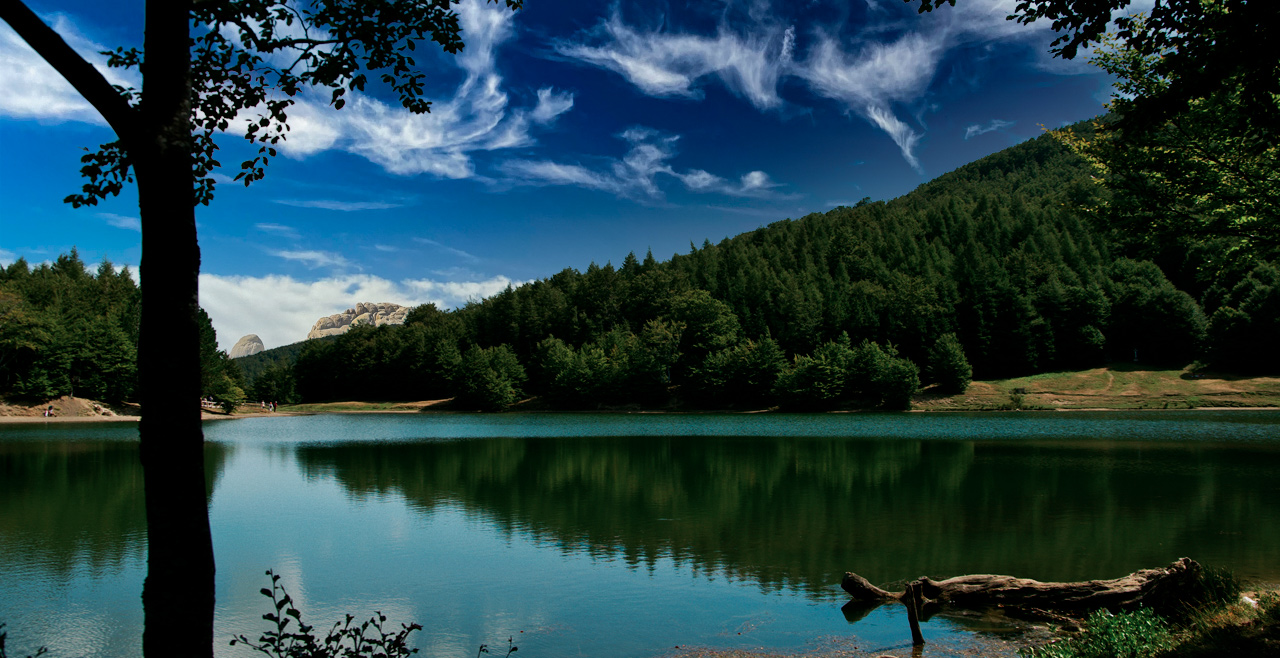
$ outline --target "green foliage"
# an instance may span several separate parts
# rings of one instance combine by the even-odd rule
[[[272,611],[263,615],[263,619],[276,624],[274,629],[263,632],[256,642],[243,635],[235,636],[230,642],[231,646],[242,644],[265,655],[280,658],[402,658],[417,653],[418,649],[408,647],[409,634],[423,628],[416,623],[402,624],[399,630],[385,628],[387,617],[379,612],[365,622],[354,624],[354,617],[348,614],[343,621],[335,622],[323,637],[317,635],[315,627],[305,623],[293,600],[272,570],[266,570],[273,587],[260,589],[261,594],[271,599]]]
[[[455,334],[457,321],[455,317],[447,326],[428,326],[420,321],[404,326],[359,326],[329,340],[321,339],[309,341],[301,345],[293,371],[296,394],[302,401],[321,401],[338,399],[355,400],[417,400],[449,397],[454,394],[452,384],[461,355]]]
[[[718,406],[754,408],[767,405],[773,400],[773,392],[779,376],[787,367],[785,355],[775,341],[767,337],[758,342],[750,340],[733,347],[708,354],[701,365],[692,371],[690,387],[702,402]]]
[[[1280,335],[1280,268],[1270,263],[1261,263],[1236,285],[1213,313],[1208,323],[1207,360],[1214,367],[1241,372],[1272,372],[1280,370],[1280,343],[1275,338]]]
[[[114,402],[131,399],[136,385],[136,350],[141,295],[126,267],[119,272],[105,259],[93,274],[89,272],[74,250],[32,270],[22,258],[0,271],[0,393],[40,401],[68,394]]]
[[[687,368],[692,368],[712,352],[728,348],[738,343],[741,331],[738,319],[729,305],[715,298],[706,290],[694,289],[675,295],[667,303],[663,318],[671,323],[683,325],[680,343],[681,363]]]
[[[657,319],[646,322],[639,336],[639,349],[632,361],[629,385],[633,393],[641,400],[653,399],[664,394],[672,380],[671,371],[682,355],[680,347],[685,327],[683,323]]]
[[[211,398],[225,413],[231,413],[246,400],[244,377],[237,364],[228,357],[226,351],[218,349],[216,332],[206,312],[197,306],[197,317],[199,332],[200,350],[201,396]]]
[[[255,379],[250,389],[249,399],[267,402],[276,402],[290,404],[298,402],[299,398],[296,391],[296,381],[294,377],[293,368],[284,364],[271,365]]]
[[[920,383],[918,367],[909,360],[897,356],[897,351],[891,346],[884,348],[871,341],[865,341],[856,348],[851,348],[847,334],[842,334],[841,339],[824,344],[810,356],[797,356],[791,368],[778,376],[775,392],[784,408],[799,410],[817,410],[833,408],[843,400],[856,399],[865,404],[880,405],[887,409],[908,409]]]
[[[1085,629],[1076,637],[1039,648],[1018,651],[1020,655],[1030,658],[1142,658],[1153,657],[1176,646],[1177,642],[1172,630],[1166,621],[1147,608],[1115,615],[1105,610],[1098,610],[1088,617]]]
[[[783,407],[790,410],[822,410],[834,408],[843,396],[846,372],[839,361],[832,359],[830,354],[819,353],[812,356],[800,355],[796,356],[792,365],[778,376],[774,390]]]
[[[75,392],[79,397],[111,401],[119,401],[129,399],[136,385],[137,349],[122,328],[108,318],[95,318],[87,323],[84,332],[75,343],[71,366],[76,385]]]
[[[938,387],[939,392],[946,394],[961,394],[967,389],[972,377],[972,368],[965,357],[962,346],[954,334],[948,333],[938,338],[929,356],[929,377]]]
[[[1185,365],[1196,357],[1205,337],[1207,322],[1201,309],[1188,294],[1173,287],[1158,267],[1148,261],[1141,262],[1120,258],[1109,269],[1110,278],[1111,314],[1108,326],[1109,344],[1113,359],[1177,366]]]
[[[576,351],[555,338],[548,338],[539,344],[541,373],[544,380],[544,390],[550,399],[562,406],[572,408],[585,408],[617,399],[623,371],[627,364],[625,348],[612,350],[608,353],[598,345],[585,345]]]
[[[883,407],[892,410],[903,410],[910,409],[912,397],[920,387],[919,368],[909,360],[902,358],[891,358],[877,375],[874,383]]]
[[[1150,240],[1182,242],[1227,237],[1235,247],[1252,255],[1280,246],[1280,184],[1273,175],[1280,163],[1280,148],[1272,141],[1261,141],[1251,125],[1256,118],[1243,102],[1244,91],[1239,79],[1223,81],[1223,88],[1185,102],[1174,113],[1144,114],[1150,107],[1144,100],[1166,94],[1174,80],[1159,71],[1165,59],[1160,53],[1143,53],[1122,42],[1108,38],[1091,61],[1117,78],[1117,94],[1109,104],[1110,117],[1093,123],[1090,130],[1063,130],[1054,134],[1092,164],[1096,178],[1112,193],[1100,209],[1104,218]],[[1273,116],[1280,116],[1280,102],[1272,97],[1265,102]]]
[[[526,378],[525,372],[513,351],[504,344],[491,348],[471,347],[462,356],[456,377],[457,385],[456,403],[463,407],[491,411],[501,410],[517,402],[521,394],[521,388]]]
[[[212,399],[214,403],[226,413],[233,413],[239,405],[247,401],[244,391],[230,375],[222,372],[216,380],[207,384],[206,395]]]
[[[1021,0],[1010,18],[1025,24],[1047,18],[1058,35],[1051,50],[1057,56],[1073,59],[1081,48],[1102,43],[1149,61],[1149,76],[1164,83],[1157,88],[1125,89],[1122,75],[1120,91],[1132,100],[1133,112],[1125,121],[1135,130],[1160,129],[1168,121],[1176,121],[1189,105],[1233,91],[1239,93],[1238,103],[1245,119],[1238,134],[1251,146],[1275,144],[1280,127],[1280,108],[1276,102],[1280,86],[1280,59],[1271,51],[1256,52],[1256,47],[1280,18],[1280,7],[1274,3],[1243,0],[1166,0],[1155,3],[1147,15],[1124,12],[1130,0]],[[956,0],[920,0],[922,13],[947,2],[954,5]],[[1113,23],[1116,31],[1107,33]]]
[[[319,338],[268,349],[255,354],[234,359],[243,374],[247,384],[252,387],[260,375],[265,371],[275,366],[292,367],[297,361],[299,356],[306,345],[312,342],[330,342],[336,339],[335,335]]]

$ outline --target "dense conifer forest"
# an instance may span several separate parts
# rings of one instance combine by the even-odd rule
[[[46,400],[66,395],[111,402],[136,401],[137,369],[141,292],[128,267],[117,268],[105,259],[91,272],[74,249],[53,261],[32,267],[23,257],[0,270],[0,395],[30,402]],[[244,397],[244,381],[239,369],[217,346],[216,334],[207,315],[201,312],[201,362],[204,394],[228,405]]]
[[[627,254],[620,266],[592,264],[585,272],[569,269],[447,312],[428,304],[412,310],[404,326],[358,327],[335,339],[294,344],[240,360],[249,379],[220,351],[205,319],[206,395],[282,401],[455,399],[457,408],[502,409],[533,395],[555,408],[582,409],[628,405],[657,407],[827,409],[843,406],[904,408],[923,385],[944,393],[962,392],[970,380],[1095,367],[1115,360],[1179,368],[1193,362],[1238,373],[1280,370],[1280,273],[1272,254],[1240,256],[1225,242],[1146,241],[1110,230],[1093,216],[1107,192],[1090,180],[1086,163],[1050,134],[963,166],[894,201],[860,203],[777,223],[712,244],[708,241],[666,261]],[[130,276],[104,263],[91,275],[74,253],[33,269],[19,260],[0,274],[0,393],[33,398],[70,394],[125,400],[133,391],[138,294]]]

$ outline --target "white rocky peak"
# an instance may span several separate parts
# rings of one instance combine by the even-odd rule
[[[399,325],[403,324],[410,308],[392,303],[378,303],[358,302],[354,308],[349,308],[345,312],[320,318],[309,333],[306,339],[311,339],[326,336],[339,335],[349,330],[351,326],[364,324],[379,326],[386,324]]]

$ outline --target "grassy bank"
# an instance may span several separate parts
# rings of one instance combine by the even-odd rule
[[[1280,595],[1273,591],[1252,593],[1229,602],[1210,605],[1195,611],[1183,620],[1166,619],[1147,609],[1113,615],[1101,610],[1091,616],[1081,633],[1048,645],[1020,650],[1020,654],[1028,658],[1206,658],[1224,656],[1247,656],[1253,658],[1280,658]]]
[[[1108,367],[1072,372],[1047,373],[1018,378],[973,382],[964,394],[952,396],[931,395],[927,389],[915,398],[913,406],[917,410],[946,411],[1016,409],[1189,409],[1209,407],[1280,407],[1280,376],[1242,376],[1211,372],[1194,373],[1188,369],[1155,369],[1133,364],[1114,364]]]
[[[430,401],[348,401],[317,403],[310,403],[291,405],[281,405],[280,411],[291,413],[351,413],[355,412],[364,413],[380,412],[401,413],[448,410],[448,400],[432,400]]]

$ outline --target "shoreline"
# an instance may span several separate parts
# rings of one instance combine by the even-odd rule
[[[1189,410],[1219,411],[1242,410],[1280,410],[1280,375],[1237,375],[1229,373],[1193,371],[1189,368],[1155,368],[1133,364],[1114,364],[1080,371],[1051,372],[1005,379],[973,380],[963,393],[946,395],[931,385],[915,393],[908,413],[1134,411]],[[567,414],[586,413],[615,414],[663,414],[670,415],[790,413],[775,407],[747,409],[694,408],[681,398],[679,388],[673,388],[664,402],[656,405],[622,404],[596,409],[557,409],[541,398],[529,397],[498,413],[455,408],[452,398],[428,400],[350,400],[289,405],[271,413],[253,403],[242,404],[239,412],[230,415],[204,407],[200,416],[204,421],[319,414],[440,414],[485,413]],[[136,403],[112,405],[92,400],[65,396],[36,405],[13,403],[0,398],[0,424],[111,422],[137,422],[141,410]],[[885,413],[877,408],[858,408],[854,399],[834,409],[807,413]],[[46,419],[41,412],[52,406],[55,415]]]
[[[201,421],[211,421],[319,415],[391,415],[518,414],[540,415],[555,414],[683,415],[809,414],[915,413],[924,414],[977,413],[1048,413],[1130,412],[1153,413],[1172,411],[1269,411],[1280,412],[1280,408],[1269,406],[1236,406],[1180,408],[1176,409],[1102,407],[1080,408],[1000,409],[958,409],[918,408],[900,411],[886,411],[871,409],[790,412],[773,409],[741,410],[665,410],[661,409],[639,410],[604,409],[594,410],[515,409],[501,412],[486,412],[444,409],[435,410],[427,408],[376,409],[343,408],[337,405],[349,405],[350,401],[306,406],[336,405],[332,408],[310,409],[293,411],[288,409],[271,413],[218,414],[201,412]],[[141,415],[52,416],[0,415],[0,425],[70,424],[139,422]]]

